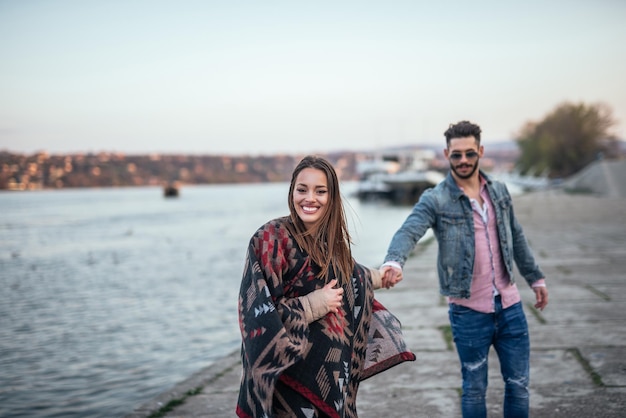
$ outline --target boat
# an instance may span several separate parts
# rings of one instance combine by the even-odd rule
[[[446,177],[439,171],[429,169],[429,162],[435,158],[434,150],[417,150],[391,150],[374,154],[357,165],[357,171],[359,175],[359,182],[356,194],[360,200],[386,200],[394,204],[414,204],[425,190],[436,185]]]
[[[173,183],[169,183],[164,186],[163,189],[163,193],[164,197],[168,198],[177,197],[179,196],[179,189],[178,185],[174,182]]]

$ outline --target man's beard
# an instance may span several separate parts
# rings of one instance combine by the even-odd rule
[[[463,179],[467,179],[471,177],[476,171],[478,167],[479,158],[473,165],[469,164],[463,164],[463,166],[468,167],[472,167],[471,171],[466,174],[462,174],[457,171],[457,167],[455,167],[450,161],[450,169],[454,172],[457,177]],[[457,166],[461,166],[460,164]]]

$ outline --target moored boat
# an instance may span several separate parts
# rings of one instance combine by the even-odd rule
[[[387,200],[394,204],[414,204],[419,198],[423,191],[438,184],[445,177],[441,172],[429,169],[429,162],[435,157],[434,152],[427,150],[401,150],[399,151],[389,151],[376,155],[371,158],[360,163],[357,168],[360,176],[360,180],[357,192],[357,197],[362,200],[383,199]]]

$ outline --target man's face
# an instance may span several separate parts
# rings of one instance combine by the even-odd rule
[[[479,165],[479,161],[483,154],[483,147],[478,145],[473,135],[468,137],[456,138],[450,140],[448,148],[444,150],[444,154],[448,160],[452,171],[459,179],[467,179],[473,176]]]

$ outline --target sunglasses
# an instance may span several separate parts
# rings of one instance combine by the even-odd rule
[[[458,161],[460,161],[463,157],[464,154],[467,160],[472,160],[477,158],[479,154],[475,151],[468,151],[464,153],[460,152],[454,152],[448,155],[451,160]]]

